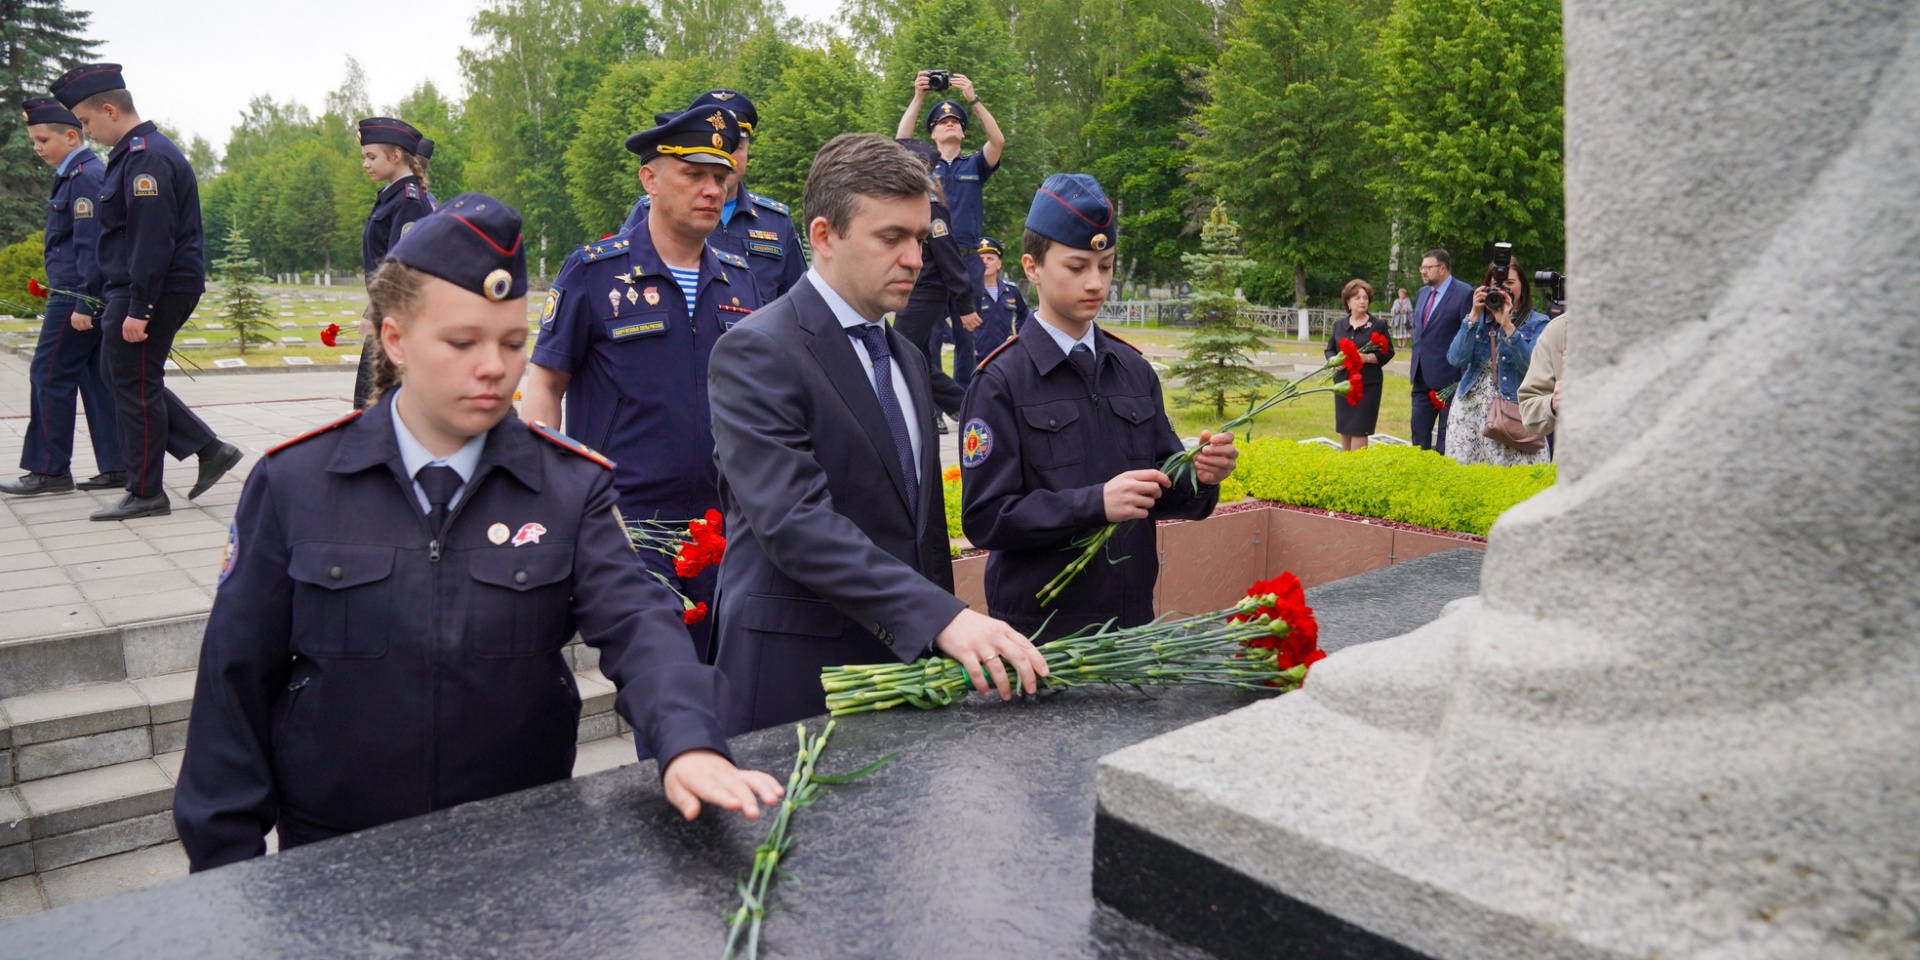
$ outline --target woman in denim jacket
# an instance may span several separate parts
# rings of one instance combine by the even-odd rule
[[[1502,465],[1547,463],[1551,453],[1545,448],[1533,454],[1523,454],[1482,435],[1494,389],[1505,399],[1517,401],[1519,386],[1526,376],[1535,342],[1549,318],[1532,309],[1530,277],[1517,258],[1511,259],[1504,286],[1503,310],[1489,310],[1485,302],[1494,277],[1491,264],[1475,292],[1472,309],[1449,347],[1447,360],[1462,371],[1459,389],[1448,405],[1447,454],[1461,464],[1487,463]],[[1498,363],[1488,362],[1497,350]]]

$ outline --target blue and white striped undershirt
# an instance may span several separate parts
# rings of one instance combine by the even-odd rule
[[[684,294],[688,317],[693,318],[696,307],[698,292],[699,272],[698,268],[684,270],[680,268],[669,265],[666,267]]]

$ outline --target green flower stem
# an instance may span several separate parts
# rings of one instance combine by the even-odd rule
[[[796,726],[799,747],[786,786],[786,794],[776,813],[767,838],[755,850],[753,867],[747,880],[736,884],[742,901],[729,920],[729,933],[723,957],[728,959],[757,957],[760,930],[767,910],[767,894],[782,859],[793,844],[790,828],[794,812],[811,804],[818,798],[819,789],[813,782],[815,767],[835,726],[832,720],[818,737],[809,740],[804,723]]]

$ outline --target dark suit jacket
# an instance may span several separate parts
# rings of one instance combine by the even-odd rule
[[[1413,391],[1416,395],[1443,389],[1459,380],[1459,370],[1447,362],[1448,349],[1464,318],[1471,308],[1474,287],[1456,277],[1451,277],[1443,287],[1422,286],[1416,298],[1412,319],[1411,376]],[[1438,288],[1445,291],[1431,316],[1427,317],[1428,304]]]
[[[891,329],[888,340],[921,421],[920,493],[917,511],[909,512],[904,475],[872,383],[847,334],[808,277],[721,336],[710,358],[709,390],[728,548],[721,568],[717,618],[718,664],[731,681],[727,728],[740,733],[824,713],[820,668],[847,663],[909,661],[927,653],[935,636],[966,606],[952,594],[952,575],[926,355]]]

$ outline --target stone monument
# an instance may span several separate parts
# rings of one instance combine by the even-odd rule
[[[1107,834],[1147,833],[1274,895],[1266,956],[1422,955],[1437,958],[1920,957],[1920,4],[1909,0],[1568,0],[1565,7],[1568,236],[1573,315],[1557,487],[1509,512],[1490,536],[1481,594],[1417,633],[1344,651],[1316,666],[1303,690],[1121,751],[1102,760],[1100,795]],[[1297,916],[1370,942],[1357,953],[1317,953],[1286,938]],[[1127,866],[1096,859],[1096,891],[1126,909]]]

